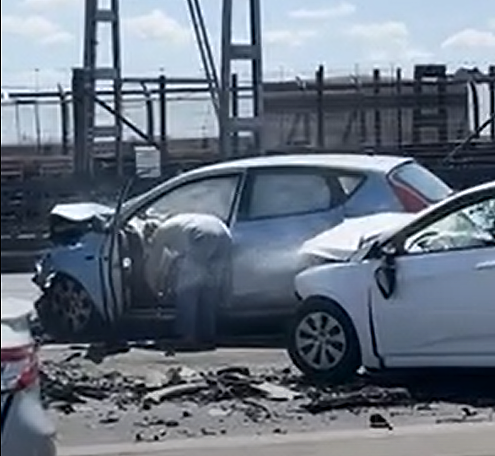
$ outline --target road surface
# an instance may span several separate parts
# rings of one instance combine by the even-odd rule
[[[179,441],[155,444],[116,445],[109,446],[61,448],[58,456],[232,456],[252,456],[253,452],[258,456],[415,456],[495,456],[495,423],[490,424],[452,425],[433,427],[416,426],[399,428],[393,431],[368,430],[360,431],[325,432],[279,436],[268,436],[252,438],[221,438]]]

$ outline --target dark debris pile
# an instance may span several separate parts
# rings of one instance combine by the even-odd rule
[[[43,363],[41,378],[43,396],[46,403],[65,412],[71,412],[76,404],[81,404],[91,400],[109,401],[122,409],[132,405],[147,410],[166,401],[186,400],[201,405],[206,405],[223,401],[238,401],[254,408],[262,415],[270,415],[269,411],[262,401],[279,402],[297,402],[302,410],[313,414],[334,409],[374,406],[387,406],[410,405],[413,400],[408,390],[403,388],[384,388],[374,385],[368,385],[361,380],[346,386],[334,387],[319,387],[305,383],[300,376],[294,374],[289,368],[255,374],[247,367],[228,367],[214,371],[198,372],[186,367],[171,368],[165,373],[155,373],[146,377],[130,377],[116,371],[90,374],[76,361],[59,363],[48,361]]]
[[[135,437],[136,441],[147,440],[146,432],[152,432],[152,439],[160,439],[172,429],[177,428],[177,432],[185,432],[181,426],[195,415],[207,413],[203,424],[212,421],[225,422],[240,414],[244,423],[269,423],[275,425],[285,419],[291,421],[339,410],[346,410],[356,415],[367,412],[370,427],[390,428],[390,423],[377,410],[391,410],[395,407],[404,407],[409,410],[433,410],[436,403],[444,401],[459,405],[460,415],[454,418],[461,421],[478,417],[476,407],[491,407],[495,412],[495,392],[492,380],[486,378],[480,383],[465,383],[457,381],[454,376],[435,381],[431,378],[412,381],[360,377],[350,384],[334,386],[311,385],[289,368],[260,371],[241,366],[232,366],[214,370],[199,372],[184,366],[173,367],[164,372],[149,371],[141,375],[127,375],[118,371],[107,371],[88,367],[80,356],[72,355],[64,361],[43,361],[41,372],[41,386],[45,404],[63,414],[72,414],[87,406],[94,407],[96,401],[105,407],[98,423],[109,425],[115,423],[129,411],[137,412],[140,417],[135,425],[138,430]],[[181,412],[174,418],[167,418],[170,407]],[[211,435],[211,428],[201,428],[201,435]],[[217,434],[226,431],[221,428],[214,430]],[[284,432],[283,428],[276,427],[274,431]]]

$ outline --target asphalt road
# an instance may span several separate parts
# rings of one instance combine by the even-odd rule
[[[239,437],[235,438],[215,438],[169,442],[157,444],[146,444],[74,447],[69,449],[60,448],[59,456],[213,456],[251,456],[255,451],[258,456],[381,456],[495,456],[495,423],[488,424],[454,425],[431,427],[417,426],[400,428],[393,431],[380,431],[376,430],[310,433],[306,434],[294,434],[286,436],[267,436],[252,438]]]

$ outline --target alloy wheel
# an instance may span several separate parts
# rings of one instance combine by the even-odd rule
[[[301,358],[310,366],[316,370],[323,371],[331,369],[335,367],[340,363],[344,356],[346,351],[347,345],[346,335],[342,326],[337,319],[325,312],[320,311],[308,314],[301,320],[296,329],[296,348]]]

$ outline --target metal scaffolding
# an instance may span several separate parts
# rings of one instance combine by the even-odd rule
[[[101,151],[115,159],[117,175],[123,176],[122,132],[123,128],[122,97],[121,50],[120,35],[119,0],[111,0],[108,8],[101,7],[100,0],[85,0],[85,23],[83,68],[74,70],[73,78],[75,138],[76,167],[81,173],[94,174],[95,158],[111,158],[101,156]],[[234,43],[233,38],[234,21],[233,14],[234,0],[223,0],[220,59],[220,71],[217,71],[201,6],[200,0],[186,0],[213,105],[218,119],[219,131],[219,153],[222,158],[230,158],[238,155],[238,138],[240,134],[247,134],[252,137],[250,154],[264,154],[263,132],[262,53],[261,19],[260,0],[247,0],[249,8],[249,39],[247,43]],[[97,124],[96,109],[98,105],[97,94],[98,82],[105,81],[112,83],[113,97],[112,106],[106,111],[114,113],[112,124]],[[112,61],[102,66],[97,61],[98,46],[106,44],[98,41],[98,25],[104,23],[111,24],[111,39]],[[233,67],[236,61],[250,61],[251,73],[248,83],[244,85],[238,84]],[[244,93],[243,99],[250,102],[250,106],[246,106],[247,115],[242,116],[239,109],[238,102],[240,90]],[[99,143],[106,140],[106,146],[101,148]]]
[[[113,155],[116,165],[116,171],[119,176],[123,176],[122,143],[122,83],[119,0],[110,0],[108,7],[101,7],[101,0],[85,0],[85,24],[84,35],[83,68],[75,70],[73,76],[73,89],[78,103],[74,103],[75,115],[75,144],[76,162],[80,171],[92,175],[94,171],[95,156],[97,152],[104,149],[97,147],[99,142],[104,141],[111,145],[103,150],[108,154]],[[113,110],[116,114],[111,123],[98,124],[96,113],[96,96],[98,85],[102,82],[111,82],[113,94]],[[99,26],[104,24],[110,25],[111,31],[111,61],[103,64],[98,63]]]
[[[219,122],[221,151],[224,158],[230,158],[237,154],[234,146],[237,142],[237,138],[240,133],[250,133],[253,139],[252,149],[254,154],[264,154],[263,127],[263,83],[261,16],[261,7],[260,0],[243,0],[249,2],[249,12],[248,16],[250,37],[248,43],[234,43],[233,38],[233,0],[223,0],[222,19],[221,73],[220,104],[220,117]],[[247,61],[251,63],[251,73],[248,86],[242,87],[236,83],[236,79],[233,75],[233,64],[237,61]],[[251,104],[248,116],[241,116],[235,102],[241,89],[248,89],[251,94]]]

